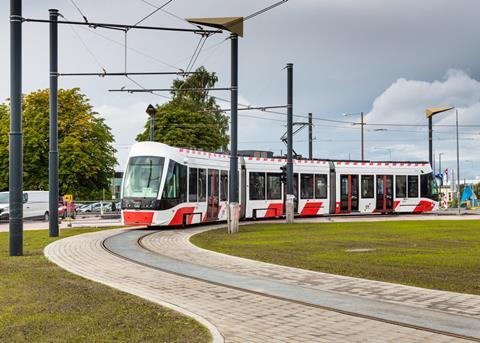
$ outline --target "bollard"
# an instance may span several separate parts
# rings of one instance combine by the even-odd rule
[[[240,207],[238,203],[230,203],[229,206],[227,222],[228,222],[228,233],[237,233],[239,230],[239,221]]]
[[[294,222],[294,204],[295,196],[293,195],[287,195],[286,204],[286,223],[289,224],[293,224]]]

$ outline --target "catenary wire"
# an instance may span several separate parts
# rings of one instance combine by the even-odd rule
[[[86,50],[91,56],[99,67],[105,72],[106,72],[106,68],[104,66],[100,61],[82,38],[73,25],[68,25],[73,32],[79,40]],[[60,13],[59,15],[67,20],[69,20],[64,15]]]
[[[86,23],[88,23],[88,19],[87,18],[79,7],[75,2],[74,0],[70,0],[70,1],[72,4],[80,14],[83,18]]]
[[[196,62],[201,53],[204,46],[206,42],[209,37],[209,35],[205,35],[204,39],[199,48],[197,54],[192,62],[191,66],[189,71],[192,71],[194,68]]]
[[[186,19],[176,15],[162,8],[163,9],[159,9],[166,14],[171,16],[179,20],[192,26],[203,30],[203,29],[200,25],[196,25],[187,21]],[[145,0],[142,0],[140,1],[154,8],[158,8],[160,7],[150,2]]]
[[[138,25],[156,13],[161,10],[173,1],[174,0],[168,0],[167,2],[162,5],[158,7],[147,15],[138,21],[133,25],[134,27]]]
[[[185,71],[189,72],[191,64],[195,57],[205,37],[202,35],[199,40],[191,57],[185,69]]]
[[[128,47],[128,50],[132,51],[151,60],[168,67],[175,69],[179,71],[183,71],[183,69],[179,67],[169,63],[161,60],[138,49],[132,47]],[[86,31],[96,35],[106,40],[116,44],[122,47],[126,47],[124,43],[111,38],[98,32],[86,27],[81,27]]]

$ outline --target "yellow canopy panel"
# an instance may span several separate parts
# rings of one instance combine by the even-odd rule
[[[425,114],[426,112],[426,117],[428,118],[436,114],[448,111],[454,108],[455,107],[439,107],[437,108],[430,108],[426,109]]]
[[[187,18],[186,20],[191,23],[206,26],[222,29],[229,31],[236,34],[241,37],[243,37],[243,25],[244,17],[218,17],[216,18]]]

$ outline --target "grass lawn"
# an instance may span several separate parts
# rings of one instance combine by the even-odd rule
[[[407,221],[358,223],[274,224],[267,223],[241,226],[240,233],[232,235],[227,234],[225,229],[210,231],[196,235],[191,238],[192,243],[204,248],[224,253],[267,262],[317,271],[430,288],[474,294],[480,294],[480,221]],[[348,252],[352,249],[375,249],[367,252]]]
[[[141,299],[71,274],[51,263],[43,255],[43,247],[56,239],[48,237],[48,231],[24,231],[24,257],[8,257],[8,233],[0,233],[0,342],[178,342],[207,342],[211,340],[208,330],[197,322],[176,312]],[[100,229],[62,229],[62,237],[95,231]]]

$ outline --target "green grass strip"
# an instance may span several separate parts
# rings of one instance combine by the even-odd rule
[[[467,221],[397,221],[379,222],[292,224],[294,225],[266,223],[242,226],[238,234],[228,235],[225,230],[215,230],[196,235],[191,238],[192,243],[204,248],[228,254],[266,262],[317,271],[428,288],[475,294],[480,294],[480,221],[469,220]]]
[[[137,297],[118,291],[114,289],[76,276],[63,270],[47,260],[43,255],[43,248],[56,239],[48,237],[48,231],[24,231],[24,257],[8,257],[8,233],[0,233],[0,342],[207,342],[211,340],[208,330],[195,320]],[[99,229],[62,229],[62,238],[83,233],[96,231]]]

